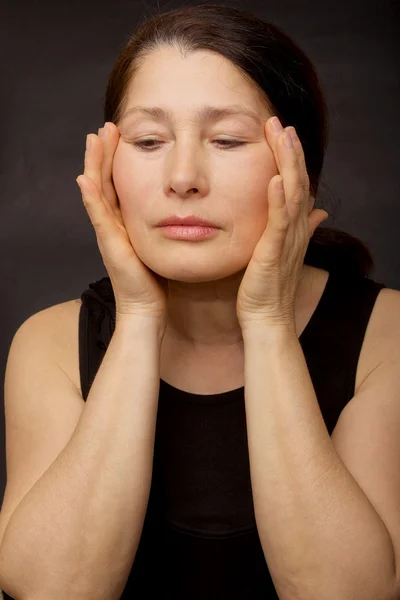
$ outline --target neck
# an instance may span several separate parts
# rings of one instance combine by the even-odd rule
[[[211,282],[189,283],[168,280],[168,311],[167,326],[165,335],[168,339],[188,348],[197,349],[203,348],[208,349],[212,348],[243,347],[242,331],[237,318],[236,309],[236,302],[238,290],[245,271],[226,279]],[[312,287],[313,276],[318,269],[304,265],[296,299],[296,313],[301,311],[308,305]]]

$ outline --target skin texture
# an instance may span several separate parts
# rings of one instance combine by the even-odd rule
[[[271,178],[279,173],[273,152],[265,136],[265,123],[272,115],[260,94],[227,59],[210,51],[198,51],[184,58],[178,49],[166,48],[149,55],[131,82],[122,118],[117,124],[121,136],[114,156],[113,179],[126,229],[137,254],[146,266],[169,281],[167,336],[196,349],[232,346],[242,347],[243,339],[236,311],[237,293],[246,268],[266,227],[268,219],[268,186]],[[195,214],[210,220],[222,229],[212,238],[198,243],[166,239],[156,222],[171,214]],[[259,125],[246,116],[236,115],[216,121],[195,122],[195,110],[206,104],[220,106],[239,104],[256,112],[260,119]],[[140,113],[124,118],[125,112],[135,105],[164,107],[173,113],[173,121],[156,120]],[[297,303],[304,304],[312,270],[304,264]],[[132,144],[145,139],[154,139],[152,151],[142,150]],[[246,142],[242,147],[230,148],[216,143],[221,139]],[[311,213],[314,198],[310,197],[309,208]]]

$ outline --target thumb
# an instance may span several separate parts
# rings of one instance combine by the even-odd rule
[[[324,210],[320,209],[316,209],[310,214],[309,219],[309,226],[310,238],[312,237],[315,231],[321,223],[325,221],[329,216],[329,214]]]

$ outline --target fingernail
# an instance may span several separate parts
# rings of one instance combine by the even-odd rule
[[[279,133],[283,128],[278,118],[279,117],[273,117],[271,120],[271,126],[273,131],[277,133]]]
[[[99,130],[98,134],[100,138],[103,138],[104,136],[104,130],[103,128],[99,128]]]
[[[107,122],[106,122],[104,126],[104,137],[107,137],[109,133],[109,126]]]
[[[291,135],[289,131],[287,131],[284,136],[284,143],[287,148],[293,148],[293,140]]]
[[[91,146],[91,138],[88,136],[91,134],[88,134],[86,138],[86,149],[89,150]]]
[[[294,143],[297,142],[298,138],[297,133],[296,135],[296,131],[294,128],[289,130],[291,137]]]
[[[88,191],[88,187],[87,182],[84,177],[80,176],[76,179],[76,180],[82,192],[85,193]],[[79,178],[79,182],[78,180]]]

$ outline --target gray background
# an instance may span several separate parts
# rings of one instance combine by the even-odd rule
[[[1,331],[0,362],[3,382],[9,348],[15,331],[29,316],[51,305],[79,297],[90,282],[107,275],[97,245],[94,231],[83,205],[75,178],[82,173],[86,133],[95,133],[102,124],[102,101],[108,76],[116,56],[143,16],[198,2],[135,2],[126,0],[56,3],[45,1],[38,3],[17,0],[3,6],[0,22],[0,54],[2,142],[0,148]],[[370,277],[400,291],[399,125],[400,92],[399,79],[399,6],[397,2],[370,0],[261,1],[223,2],[253,13],[280,26],[307,52],[317,68],[326,92],[330,115],[330,140],[322,177],[335,201],[316,206],[326,209],[331,215],[325,225],[344,230],[362,239],[372,251],[377,265]],[[6,484],[4,401],[2,396],[0,467],[1,498]]]

